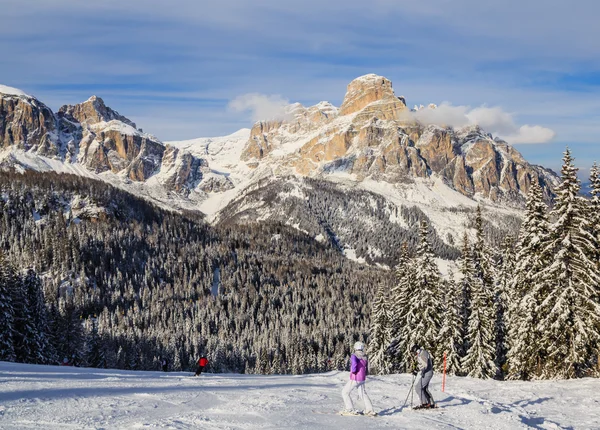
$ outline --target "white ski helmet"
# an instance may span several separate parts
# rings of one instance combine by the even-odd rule
[[[363,342],[362,342],[359,341],[354,344],[354,350],[363,351],[365,346]]]

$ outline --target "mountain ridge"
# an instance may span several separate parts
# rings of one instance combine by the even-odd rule
[[[21,170],[56,171],[81,175],[103,180],[172,210],[202,211],[213,222],[254,222],[264,220],[282,222],[317,237],[327,237],[349,256],[357,249],[368,249],[375,254],[358,258],[389,263],[389,259],[377,254],[390,252],[390,247],[380,251],[374,243],[366,247],[347,234],[347,225],[333,212],[317,215],[308,199],[329,198],[354,190],[371,194],[349,205],[334,197],[340,206],[336,210],[369,218],[362,207],[383,198],[396,208],[388,210],[388,219],[378,216],[378,222],[402,225],[401,218],[389,214],[413,207],[427,216],[443,241],[454,244],[469,227],[463,211],[470,212],[481,202],[489,207],[491,221],[495,214],[518,215],[529,187],[534,180],[543,187],[547,200],[552,198],[557,176],[550,170],[530,164],[511,146],[474,125],[458,128],[421,124],[415,119],[404,98],[395,96],[391,81],[371,73],[355,79],[348,86],[344,100],[339,108],[323,101],[309,108],[296,103],[287,106],[281,118],[256,122],[251,129],[242,129],[228,136],[164,142],[138,128],[134,122],[107,106],[100,97],[93,96],[81,104],[63,106],[55,113],[36,98],[15,89],[0,94],[0,166],[11,166]],[[323,194],[305,193],[308,179],[315,180]],[[436,109],[435,104],[418,109]],[[315,223],[319,216],[326,217]],[[274,192],[281,197],[272,198]]]

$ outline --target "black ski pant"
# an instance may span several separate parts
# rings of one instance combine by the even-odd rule
[[[202,372],[204,368],[204,366],[198,366],[198,368],[196,372],[195,371],[195,376],[199,376]]]

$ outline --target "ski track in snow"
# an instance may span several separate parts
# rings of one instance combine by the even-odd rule
[[[414,411],[402,407],[413,377],[406,374],[371,377],[366,386],[379,417],[343,417],[336,414],[342,407],[341,391],[348,377],[347,372],[292,376],[288,375],[265,376],[230,374],[205,374],[197,378],[190,373],[176,372],[123,371],[19,364],[0,362],[0,429],[157,429],[357,429],[371,428],[504,429],[530,428],[543,429],[600,429],[600,401],[597,394],[600,389],[600,380],[590,378],[570,381],[506,382],[449,377],[445,393],[440,392],[442,378],[435,374],[430,388],[440,407],[436,410]],[[362,401],[355,401],[355,406],[362,409]]]

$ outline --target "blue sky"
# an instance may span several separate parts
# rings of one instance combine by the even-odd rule
[[[81,102],[93,94],[103,97],[106,103],[164,141],[227,134],[251,125],[261,112],[258,105],[247,110],[233,109],[231,102],[249,93],[264,95],[267,100],[285,100],[310,105],[326,99],[339,106],[351,79],[372,72],[390,78],[398,95],[404,95],[409,105],[447,102],[456,107],[491,107],[509,116],[515,129],[527,125],[552,130],[553,137],[541,143],[514,144],[529,161],[557,169],[566,144],[572,148],[578,166],[587,169],[600,155],[600,29],[596,22],[600,12],[600,2],[593,0],[526,0],[514,1],[438,0],[418,1],[390,0],[307,0],[301,1],[105,0],[94,2],[78,0],[0,0],[0,83],[15,87],[34,95],[56,110],[61,104]]]

